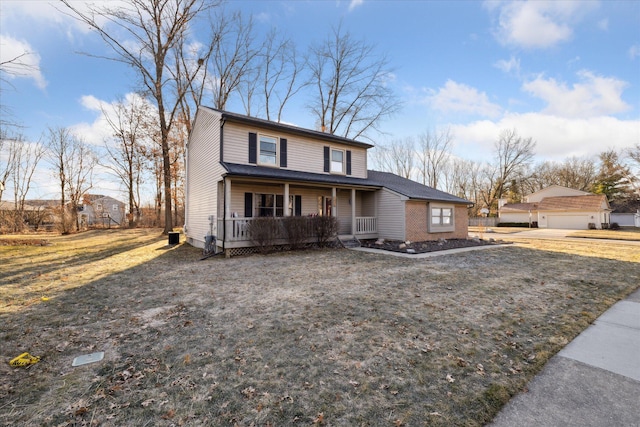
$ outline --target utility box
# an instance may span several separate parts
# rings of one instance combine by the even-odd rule
[[[168,244],[170,245],[174,245],[179,244],[179,240],[180,234],[179,232],[169,232],[168,235]]]

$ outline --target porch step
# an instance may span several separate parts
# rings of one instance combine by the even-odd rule
[[[338,237],[338,239],[341,245],[345,248],[354,248],[362,246],[360,242],[356,237],[352,236],[346,236],[344,237]]]

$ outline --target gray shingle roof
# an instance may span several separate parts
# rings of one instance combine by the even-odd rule
[[[433,188],[391,173],[369,170],[368,173],[368,180],[375,182],[384,187],[413,199],[443,201],[455,203],[472,204],[472,202],[445,192]]]
[[[290,181],[300,181],[314,183],[344,185],[373,188],[386,188],[412,199],[439,201],[463,204],[472,204],[469,201],[439,190],[421,184],[394,174],[370,170],[366,179],[347,176],[312,173],[267,167],[223,162],[222,164],[230,176],[236,176],[275,179]]]

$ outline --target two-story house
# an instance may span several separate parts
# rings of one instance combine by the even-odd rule
[[[188,243],[203,248],[206,234],[216,235],[218,246],[229,254],[237,249],[254,246],[246,232],[248,223],[258,217],[272,217],[329,215],[336,217],[339,227],[338,234],[343,237],[374,238],[416,241],[467,237],[467,208],[469,201],[389,173],[367,170],[367,151],[373,145],[338,136],[205,107],[199,107],[187,147],[185,230]]]

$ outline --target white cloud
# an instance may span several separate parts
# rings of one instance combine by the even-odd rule
[[[79,103],[86,109],[96,113],[95,119],[92,123],[84,122],[75,124],[70,127],[76,135],[83,138],[87,143],[97,146],[103,146],[105,140],[112,136],[113,130],[104,114],[106,114],[113,118],[115,117],[115,106],[119,101],[117,100],[110,102],[99,99],[92,95],[85,95],[80,98]],[[138,94],[134,93],[128,93],[121,101],[128,106],[134,104],[139,105],[144,102],[152,112],[154,107]]]
[[[1,68],[3,78],[28,78],[33,79],[35,83],[40,89],[44,89],[48,85],[40,69],[40,55],[31,47],[29,43],[23,40],[18,40],[5,35],[0,35],[0,63],[4,64]]]
[[[584,70],[577,73],[580,83],[574,83],[570,88],[565,82],[559,82],[552,78],[546,79],[542,76],[523,84],[523,90],[544,101],[548,104],[542,112],[563,117],[591,117],[619,113],[632,108],[621,99],[621,95],[627,83],[612,77],[604,77],[595,75],[589,71]]]
[[[612,117],[602,116],[585,119],[566,118],[540,113],[528,113],[524,114],[507,114],[498,121],[492,121],[484,120],[462,125],[452,125],[451,127],[456,136],[458,150],[464,150],[467,159],[472,152],[479,158],[485,160],[491,159],[492,149],[500,131],[504,129],[516,129],[519,135],[533,138],[537,143],[535,151],[538,158],[543,159],[560,161],[572,156],[583,157],[592,157],[609,148],[620,149],[627,148],[640,141],[640,120],[620,120]]]
[[[349,6],[349,11],[351,11],[360,6],[364,3],[364,0],[351,0]]]
[[[493,64],[497,68],[506,73],[514,72],[515,74],[519,74],[520,70],[520,60],[513,56],[508,60],[499,60]]]
[[[629,54],[629,56],[632,60],[638,57],[640,57],[640,45],[634,45],[630,47],[628,52]]]
[[[571,39],[573,35],[572,25],[585,13],[598,6],[596,2],[558,1],[514,1],[512,2],[486,2],[485,6],[491,10],[498,9],[498,19],[495,34],[497,38],[502,44],[519,46],[526,48],[548,48]]]
[[[501,111],[501,107],[496,104],[491,103],[485,93],[467,85],[448,80],[445,85],[432,93],[427,100],[432,108],[444,112],[457,112],[482,116],[487,117],[495,117],[499,115]]]
[[[609,27],[609,22],[607,18],[601,19],[603,20],[598,21],[597,25],[600,30],[607,31]]]

